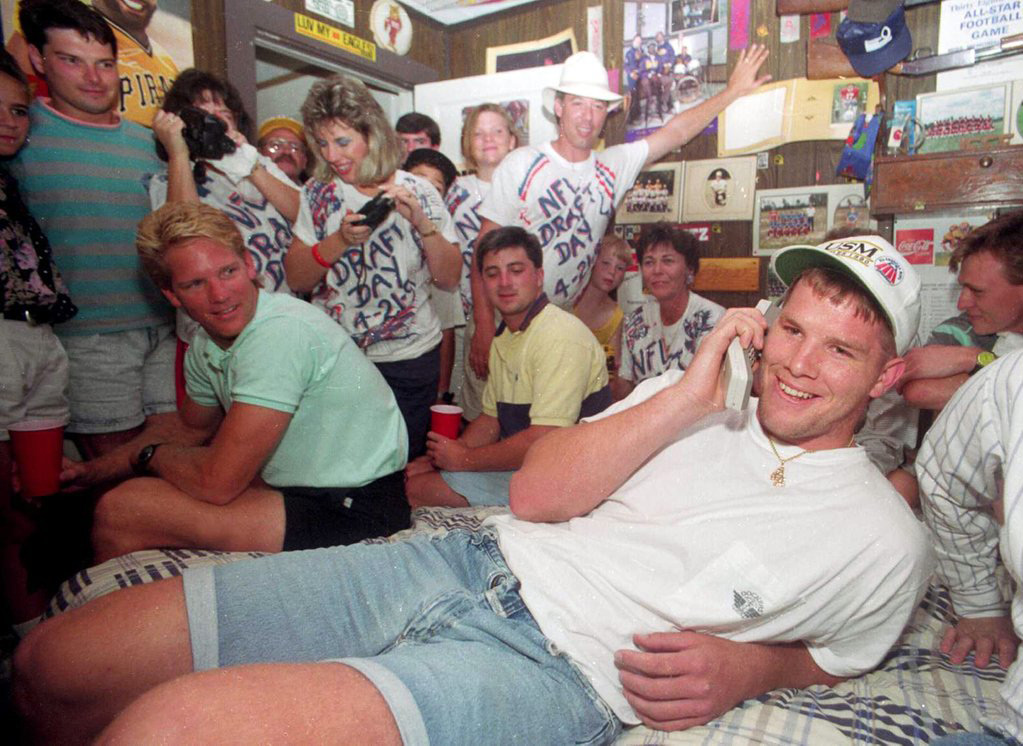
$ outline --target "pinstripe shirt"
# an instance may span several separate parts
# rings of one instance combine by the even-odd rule
[[[1011,600],[1011,617],[1017,634],[1023,636],[1023,452],[1023,351],[1016,351],[991,364],[960,387],[926,435],[917,462],[924,516],[937,543],[938,573],[949,588],[957,613],[964,616],[980,617],[1004,614],[1010,605],[999,591],[995,576],[999,552],[1018,589]],[[1023,661],[1018,659],[1009,670],[1001,691],[1007,707],[989,724],[1016,739],[1023,739]],[[992,503],[1004,497],[1004,524],[999,526],[991,512]]]

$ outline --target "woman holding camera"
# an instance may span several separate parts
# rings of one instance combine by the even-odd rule
[[[459,281],[461,264],[450,217],[436,191],[426,181],[398,169],[406,152],[379,105],[361,82],[341,75],[314,83],[302,107],[303,123],[315,157],[314,175],[302,190],[301,208],[285,263],[289,285],[297,291],[311,291],[311,300],[342,325],[376,365],[393,390],[409,430],[409,459],[424,454],[431,407],[436,398],[439,367],[440,324],[429,300],[431,282],[441,289],[453,289]]]
[[[157,209],[167,201],[201,202],[225,212],[236,223],[266,290],[288,292],[284,268],[284,256],[291,241],[291,226],[298,212],[299,188],[268,158],[259,154],[248,142],[251,131],[251,121],[235,88],[213,75],[193,68],[181,73],[165,96],[162,109],[154,117],[153,130],[158,140],[157,152],[168,164],[168,170],[152,179],[149,189],[153,210]],[[224,136],[235,144],[233,153],[224,153]],[[220,121],[202,121],[195,109]],[[188,128],[181,114],[190,108]]]

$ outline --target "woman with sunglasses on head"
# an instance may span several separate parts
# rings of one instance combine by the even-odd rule
[[[435,189],[423,180],[399,169],[406,153],[376,100],[361,82],[341,75],[314,83],[302,107],[303,124],[316,160],[313,177],[302,190],[301,210],[295,226],[295,236],[285,260],[289,285],[300,292],[311,291],[311,300],[342,325],[377,366],[395,394],[409,431],[409,459],[424,454],[431,406],[436,400],[440,363],[441,326],[429,300],[431,283],[444,290],[457,286],[461,265],[450,217]]]

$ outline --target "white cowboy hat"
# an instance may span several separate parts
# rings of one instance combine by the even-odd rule
[[[543,91],[543,106],[549,113],[554,114],[555,93],[559,92],[608,102],[610,111],[615,109],[624,98],[610,89],[607,72],[597,57],[590,51],[580,51],[567,58],[563,64],[559,85],[552,87],[546,87]]]

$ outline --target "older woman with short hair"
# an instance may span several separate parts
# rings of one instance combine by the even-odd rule
[[[699,267],[700,250],[697,238],[676,225],[660,222],[648,226],[641,234],[637,248],[645,292],[649,294],[643,303],[626,316],[623,328],[623,352],[619,375],[620,387],[615,390],[616,398],[623,396],[642,380],[654,377],[670,369],[685,370],[692,360],[702,338],[712,330],[725,311],[723,307],[690,290]]]
[[[299,216],[294,228],[295,236],[284,263],[291,288],[311,292],[311,299],[345,328],[380,370],[393,390],[409,430],[411,459],[424,453],[430,406],[436,399],[439,364],[440,325],[429,300],[431,282],[441,289],[453,289],[458,283],[461,261],[455,244],[451,219],[435,190],[420,179],[398,168],[406,153],[379,105],[361,82],[340,75],[314,83],[301,109],[306,135],[315,158],[313,177],[303,189]],[[364,225],[361,210],[379,194],[393,199],[393,208],[377,226]]]

